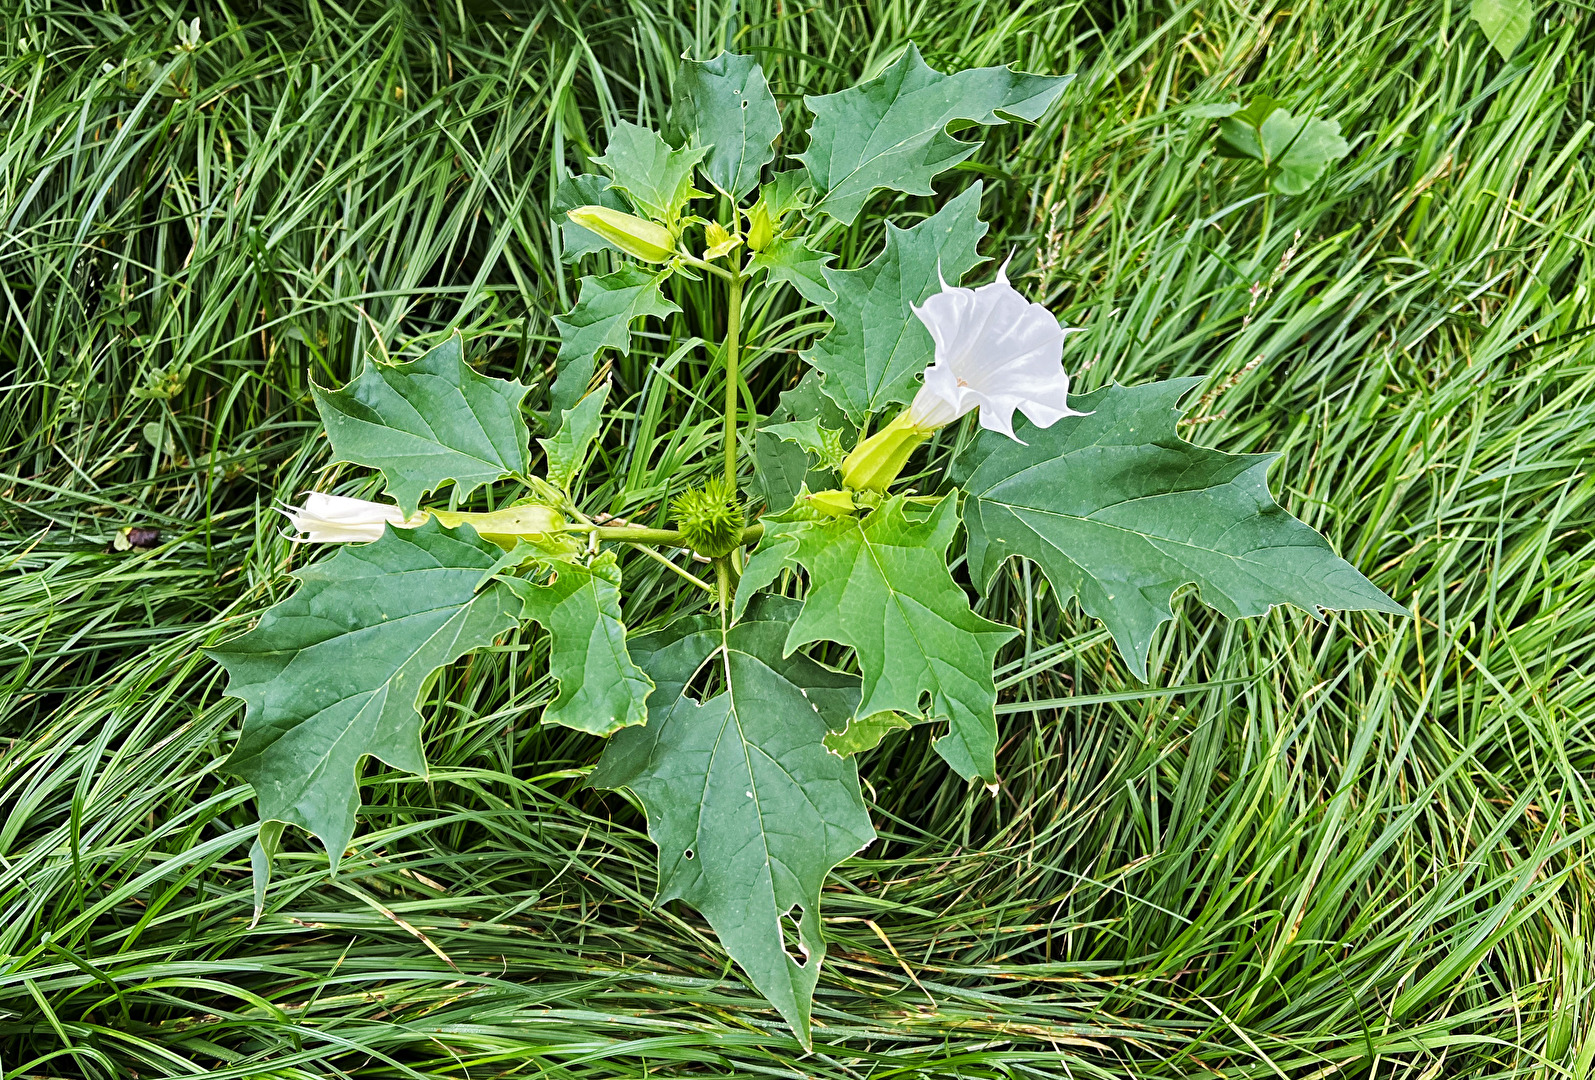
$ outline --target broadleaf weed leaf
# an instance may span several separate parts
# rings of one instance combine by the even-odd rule
[[[842,731],[858,700],[858,679],[781,650],[798,604],[785,598],[765,597],[727,631],[714,616],[692,616],[633,642],[633,654],[656,683],[646,726],[625,728],[611,738],[590,783],[599,788],[630,788],[646,808],[650,836],[659,848],[659,903],[680,898],[703,912],[723,944],[757,988],[777,1009],[807,1048],[812,994],[825,953],[819,914],[821,886],[834,866],[869,845],[876,838],[862,800],[854,760],[834,754],[822,742],[831,726]],[[716,664],[721,691],[699,704],[685,690],[706,662]],[[786,947],[782,921],[797,922],[794,946]]]
[[[800,155],[820,196],[815,208],[850,226],[873,191],[884,188],[920,195],[933,195],[932,178],[972,156],[980,144],[960,141],[947,133],[948,124],[961,120],[987,126],[1005,123],[1004,115],[1034,122],[1059,96],[1074,76],[1033,75],[1002,67],[971,69],[947,75],[929,68],[912,42],[900,59],[877,78],[833,94],[805,97],[805,103],[814,114],[807,151]]]
[[[706,62],[683,60],[672,87],[672,102],[667,123],[667,135],[675,143],[709,148],[701,168],[712,184],[736,201],[758,186],[762,168],[774,159],[773,144],[782,132],[781,118],[761,67],[752,56],[724,53]]]
[[[1173,617],[1170,605],[1175,590],[1195,582],[1203,601],[1232,619],[1264,615],[1275,605],[1292,604],[1317,615],[1320,609],[1408,613],[1333,552],[1325,538],[1281,508],[1268,491],[1266,473],[1276,454],[1227,454],[1191,444],[1176,434],[1177,400],[1203,380],[1186,378],[1129,387],[1111,385],[1074,400],[1089,415],[1067,417],[1045,430],[1026,424],[1017,430],[1023,444],[983,430],[955,468],[954,480],[964,486],[969,568],[977,584],[985,588],[1008,557],[1022,556],[1038,563],[1062,601],[1075,596],[1086,613],[1105,622],[1133,674],[1144,680],[1153,631]]]
[[[337,460],[378,468],[386,479],[386,488],[406,514],[414,513],[425,494],[452,480],[463,499],[482,484],[526,472],[530,462],[529,433],[519,407],[529,388],[519,382],[482,376],[465,364],[462,340],[457,332],[413,362],[390,365],[368,361],[358,377],[340,390],[326,391],[312,385],[312,392]]]
[[[802,355],[824,375],[823,389],[857,426],[889,404],[909,402],[923,369],[934,360],[934,342],[923,324],[913,315],[910,308],[941,288],[941,279],[954,283],[984,259],[975,250],[988,228],[978,215],[983,187],[978,181],[932,216],[905,230],[888,223],[885,250],[859,270],[824,270],[824,277],[835,298],[824,306],[834,319],[831,331]]]
[[[340,548],[332,557],[296,572],[301,587],[266,612],[252,631],[209,652],[230,673],[227,695],[246,701],[244,730],[226,766],[254,785],[262,820],[297,824],[323,841],[334,867],[351,841],[360,802],[356,778],[362,758],[372,754],[396,769],[426,775],[417,698],[435,671],[515,627],[521,604],[507,588],[497,582],[477,591],[481,577],[501,553],[467,526],[450,530],[431,520],[413,529],[388,529],[378,541]]]
[[[889,711],[919,716],[921,697],[929,695],[929,718],[949,721],[949,733],[935,744],[939,753],[966,779],[995,780],[996,725],[993,668],[998,650],[1019,632],[973,613],[967,596],[948,571],[946,553],[959,521],[955,494],[941,500],[926,520],[909,520],[902,497],[891,498],[863,519],[848,517],[812,524],[798,532],[795,559],[809,569],[811,583],[802,611],[785,644],[788,650],[825,639],[854,648],[863,674],[863,693],[857,716]]]
[[[551,393],[551,426],[557,426],[557,417],[577,404],[587,393],[597,365],[597,356],[605,348],[612,348],[624,355],[629,353],[632,322],[645,317],[661,318],[681,311],[680,307],[663,295],[660,286],[670,271],[649,272],[631,263],[608,275],[583,277],[577,301],[570,312],[553,318],[562,341],[556,359],[557,374]]]

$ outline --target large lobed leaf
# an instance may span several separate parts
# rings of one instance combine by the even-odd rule
[[[1056,100],[1073,76],[1048,76],[1020,73],[1004,66],[972,69],[945,76],[926,65],[912,42],[902,57],[877,78],[833,94],[805,97],[805,103],[814,114],[807,151],[797,157],[805,163],[816,190],[823,194],[816,207],[850,226],[873,191],[883,187],[918,195],[933,195],[932,178],[970,157],[980,146],[953,138],[946,130],[950,123],[961,120],[983,125],[1004,124],[1001,114],[1033,122]]]
[[[737,201],[759,185],[761,169],[774,158],[773,143],[782,131],[781,118],[761,67],[752,56],[723,53],[707,62],[683,60],[674,81],[666,134],[675,142],[709,149],[701,167],[713,185]]]
[[[517,577],[499,579],[525,603],[521,618],[537,620],[550,634],[550,674],[558,681],[559,694],[544,710],[543,721],[605,736],[623,727],[647,722],[646,700],[654,685],[629,655],[620,605],[620,572],[613,552],[604,552],[587,565],[568,560],[549,560],[553,571],[547,584]]]
[[[703,146],[674,149],[654,130],[622,120],[613,129],[604,155],[593,159],[611,174],[613,188],[626,193],[640,213],[674,226],[688,200],[704,195],[693,186],[694,169],[709,151]]]
[[[948,721],[949,731],[934,747],[963,778],[994,781],[996,740],[994,666],[997,653],[1018,631],[975,614],[965,593],[948,572],[945,555],[959,522],[956,496],[943,498],[923,521],[909,519],[901,496],[890,499],[862,519],[849,517],[814,523],[793,532],[797,546],[790,556],[810,571],[810,586],[801,613],[785,643],[788,651],[822,639],[853,647],[864,679],[857,717],[886,712],[921,714],[920,700],[928,695],[928,718]]]
[[[910,401],[922,370],[935,358],[931,335],[910,309],[941,288],[942,279],[956,285],[967,271],[983,260],[975,250],[988,228],[978,217],[982,186],[978,181],[932,216],[905,230],[888,223],[884,251],[859,270],[822,270],[833,298],[823,304],[835,323],[831,331],[803,356],[824,375],[823,388],[857,426],[886,405]]]
[[[519,406],[529,388],[521,383],[482,376],[465,364],[462,339],[457,332],[413,362],[392,365],[368,362],[358,377],[341,390],[328,391],[312,385],[312,393],[331,443],[335,459],[381,469],[387,489],[407,515],[415,511],[424,495],[452,479],[462,499],[482,484],[527,471],[529,464],[529,434]]]
[[[467,526],[450,530],[431,520],[415,529],[388,529],[376,542],[342,547],[332,558],[298,570],[299,590],[264,613],[256,629],[210,652],[230,674],[227,694],[246,701],[246,723],[227,766],[254,785],[262,819],[296,824],[323,840],[334,866],[352,839],[359,804],[357,774],[361,758],[372,754],[395,768],[426,774],[417,697],[434,671],[515,627],[522,603],[501,583],[476,588],[501,553]]]
[[[1266,473],[1276,454],[1235,455],[1195,446],[1177,436],[1178,398],[1203,380],[1187,378],[1130,387],[1111,385],[1070,402],[1088,415],[1066,417],[1045,430],[1025,422],[1016,430],[1024,444],[984,430],[955,465],[954,479],[968,492],[964,511],[971,575],[985,587],[1008,557],[1019,555],[1038,563],[1063,601],[1075,595],[1086,613],[1105,622],[1134,674],[1145,679],[1152,632],[1170,618],[1172,593],[1190,582],[1199,585],[1202,600],[1233,619],[1261,615],[1275,605],[1290,603],[1316,614],[1322,609],[1406,612],[1333,551],[1323,536],[1279,507],[1268,490]]]
[[[646,726],[623,729],[612,737],[590,781],[597,787],[631,789],[646,808],[650,835],[659,847],[659,901],[681,898],[704,913],[727,950],[808,1047],[811,999],[825,951],[818,911],[823,880],[834,866],[870,844],[875,836],[861,798],[855,764],[822,745],[829,728],[843,729],[858,700],[858,680],[782,650],[797,602],[765,596],[729,631],[711,616],[688,617],[657,633],[632,640],[632,653],[656,683]],[[685,691],[710,660],[718,665],[719,693],[700,704]],[[794,945],[788,947],[783,923],[798,909]]]
[[[574,407],[585,396],[596,369],[597,355],[605,348],[612,348],[624,355],[629,353],[632,322],[648,316],[661,318],[682,310],[663,295],[660,286],[669,271],[651,272],[629,263],[612,274],[582,277],[577,302],[569,313],[553,318],[562,341],[556,359],[557,375],[551,393],[551,419]]]

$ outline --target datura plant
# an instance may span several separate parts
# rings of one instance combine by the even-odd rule
[[[336,460],[381,470],[390,503],[315,494],[284,512],[301,540],[348,545],[298,571],[299,587],[246,634],[214,650],[247,714],[228,766],[253,784],[263,824],[254,851],[257,909],[286,823],[315,834],[336,863],[355,835],[362,758],[425,775],[419,695],[439,669],[533,621],[546,633],[555,694],[540,717],[608,740],[588,782],[636,795],[659,850],[659,896],[696,906],[746,975],[809,1046],[811,997],[825,953],[819,906],[825,876],[875,839],[853,756],[912,723],[938,724],[936,749],[962,781],[998,785],[995,659],[1018,630],[983,616],[948,567],[963,559],[975,591],[985,590],[1010,557],[1035,562],[1059,597],[1105,623],[1131,672],[1144,679],[1151,639],[1184,585],[1232,619],[1265,614],[1273,607],[1404,612],[1269,495],[1270,454],[1233,455],[1191,445],[1176,434],[1179,400],[1201,380],[1185,378],[1071,396],[1063,359],[1069,329],[995,269],[982,270],[979,181],[909,228],[886,223],[884,247],[860,267],[840,268],[827,248],[881,189],[931,197],[933,180],[977,151],[948,128],[1038,120],[1070,79],[991,67],[942,75],[912,48],[878,77],[838,93],[803,99],[811,118],[802,153],[775,167],[784,122],[758,63],[744,55],[682,64],[663,132],[619,122],[593,172],[563,182],[554,199],[566,259],[602,252],[614,270],[582,278],[575,307],[561,318],[549,417],[534,453],[522,401],[529,387],[474,372],[456,335],[409,363],[372,362],[344,389],[313,392]],[[723,438],[710,482],[659,502],[656,527],[614,522],[581,501],[581,477],[610,402],[600,354],[626,350],[639,321],[681,313],[682,280],[724,291],[724,341],[699,346],[724,377]],[[744,311],[788,288],[829,315],[830,327],[802,354],[810,369],[769,417],[744,412]],[[648,633],[628,631],[617,546],[644,548],[678,572],[667,580],[702,597],[696,612]],[[521,490],[486,512],[458,510],[479,487],[508,479]],[[425,504],[450,484],[449,510]]]

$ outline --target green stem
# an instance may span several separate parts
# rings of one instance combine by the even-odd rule
[[[708,271],[729,281],[734,279],[738,275],[729,270],[702,259],[697,258],[679,250],[676,255],[681,261],[696,268]]]
[[[728,557],[722,556],[714,559],[713,564],[716,574],[720,606],[723,612],[729,611],[732,597],[735,586],[731,576],[731,570]]]
[[[729,285],[727,330],[724,354],[726,386],[724,417],[724,442],[725,478],[730,490],[737,490],[737,421],[742,293],[742,277],[739,270],[732,274]]]
[[[639,543],[634,548],[647,556],[661,563],[688,581],[712,594],[717,594],[716,588],[675,563],[669,558],[650,547]]]

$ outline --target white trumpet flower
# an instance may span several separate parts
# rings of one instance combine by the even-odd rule
[[[425,522],[428,516],[424,511],[406,518],[396,505],[316,492],[307,494],[303,507],[284,506],[277,509],[290,520],[295,531],[304,535],[293,539],[303,542],[369,542],[381,538],[386,524],[402,527],[415,527]]]
[[[1082,329],[1063,327],[1043,305],[1026,300],[1009,284],[1003,264],[992,283],[972,289],[942,284],[943,289],[912,310],[933,336],[936,356],[907,412],[911,424],[926,431],[942,427],[978,407],[981,426],[1015,439],[1012,416],[1016,408],[1041,428],[1048,427],[1067,415],[1084,415],[1068,407],[1069,379],[1060,359],[1065,335]]]

